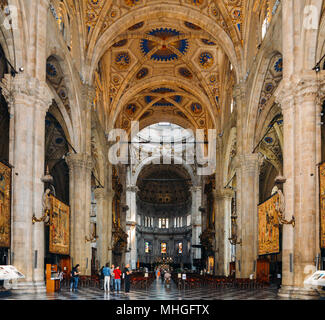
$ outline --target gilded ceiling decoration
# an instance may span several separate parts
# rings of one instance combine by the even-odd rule
[[[173,37],[180,36],[181,34],[180,32],[174,29],[168,28],[158,28],[148,32],[148,35],[156,37],[164,42],[161,46],[159,43],[152,40],[142,39],[140,43],[141,50],[145,56],[146,55],[149,54],[154,48],[158,46],[153,55],[151,55],[151,59],[157,61],[170,61],[178,58],[178,54],[174,52],[174,51],[167,47],[165,41]],[[173,47],[183,55],[187,52],[189,44],[187,39],[184,39],[169,43],[169,45]]]
[[[264,81],[260,99],[259,106],[259,115],[261,111],[262,111],[272,95],[278,86],[283,76],[283,64],[282,55],[280,54],[276,54],[270,61],[266,75]]]
[[[226,75],[219,70],[221,66],[228,62],[225,54],[217,40],[200,23],[185,19],[176,19],[166,16],[134,21],[134,24],[116,34],[116,39],[111,48],[104,68],[99,68],[100,77],[109,87],[105,90],[104,86],[100,91],[105,92],[108,112],[117,115],[115,119],[123,128],[128,128],[131,120],[148,118],[152,115],[165,114],[169,112],[176,116],[189,121],[195,126],[202,127],[213,122],[210,115],[219,113],[223,100],[223,91],[219,88]],[[86,28],[88,32],[87,49],[91,58],[91,52],[105,32],[117,22],[131,12],[137,17],[136,12],[152,6],[157,6],[157,1],[151,0],[84,0]],[[240,46],[236,52],[240,52],[242,44],[243,19],[245,15],[243,0],[225,0],[221,1],[203,0],[168,0],[168,4],[187,8],[216,22],[227,34],[233,42],[235,47]],[[121,103],[121,99],[125,96],[135,87],[157,78],[166,76],[188,82],[189,87],[199,89],[205,96],[205,104],[190,92],[179,94],[175,85],[165,84],[176,91],[174,95],[170,93],[159,97],[159,92],[152,92],[158,88],[150,88],[146,91],[138,92],[135,96]],[[107,77],[102,72],[107,72]]]
[[[66,142],[65,135],[63,129],[59,123],[52,115],[48,113],[46,117],[45,124],[46,135],[45,148],[45,152],[46,162],[49,166],[50,171],[53,166],[61,160],[63,155],[65,155],[69,150]]]
[[[63,104],[65,107],[70,117],[71,117],[71,111],[69,99],[68,95],[67,86],[65,82],[64,75],[60,65],[56,58],[52,57],[48,57],[50,58],[47,60],[46,69],[47,81],[55,91]]]

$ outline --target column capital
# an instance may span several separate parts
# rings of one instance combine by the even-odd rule
[[[288,108],[293,105],[294,97],[294,87],[292,83],[290,81],[283,79],[279,85],[277,89],[274,94],[275,98],[275,102],[279,104],[281,106],[282,110],[286,108]]]
[[[92,170],[93,166],[93,162],[92,161],[91,156],[85,153],[80,153],[76,154],[70,154],[70,155],[66,157],[66,161],[69,167],[69,169],[76,168],[86,168],[90,170]]]
[[[135,185],[129,185],[126,187],[126,191],[137,193],[139,190],[139,188]]]
[[[84,84],[82,87],[82,95],[84,103],[86,108],[89,104],[92,104],[95,99],[96,95],[96,89],[92,86],[88,84]]]
[[[308,76],[301,78],[295,87],[295,91],[297,98],[304,99],[310,99],[315,100],[318,96],[320,85],[315,75],[311,75],[313,76]]]
[[[108,191],[105,189],[100,188],[99,190],[99,188],[94,190],[95,198],[97,199],[101,199],[101,200],[105,199],[108,195]]]
[[[17,74],[14,78],[10,74],[6,74],[0,83],[0,86],[3,94],[10,108],[15,104],[19,103],[28,104],[34,107],[42,108],[44,112],[47,112],[52,102],[52,94],[46,82],[40,80],[36,78],[29,77],[24,74]]]
[[[233,91],[233,97],[236,101],[236,99],[241,99],[245,98],[246,92],[246,84],[243,82],[235,85]]]
[[[274,94],[276,103],[280,104],[283,111],[288,110],[294,106],[295,99],[313,100],[318,101],[320,93],[325,92],[325,81],[323,83],[317,79],[314,72],[309,73],[287,79],[283,79]]]
[[[202,190],[202,186],[191,186],[190,189],[191,192],[201,192]]]
[[[230,199],[234,197],[234,191],[230,189],[226,189],[224,188],[222,189],[213,189],[213,191],[212,192],[215,198],[215,199],[219,200],[226,199]]]
[[[240,168],[246,171],[253,171],[258,170],[259,164],[259,154],[257,153],[253,153],[251,154],[246,154],[239,156],[238,161],[239,159],[239,164]]]

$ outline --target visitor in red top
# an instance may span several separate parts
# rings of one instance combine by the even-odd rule
[[[121,289],[121,275],[122,273],[120,269],[119,270],[119,266],[116,266],[116,267],[113,272],[115,276],[114,279],[115,277],[115,288],[118,293]]]

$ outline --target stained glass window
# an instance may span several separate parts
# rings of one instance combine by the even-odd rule
[[[161,243],[161,252],[162,254],[166,254],[167,252],[167,244],[165,243]]]

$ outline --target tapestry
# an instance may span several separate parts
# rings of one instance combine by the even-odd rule
[[[320,193],[319,191],[320,197],[320,246],[321,248],[325,248],[325,162],[319,166],[319,175],[320,183],[319,181],[320,189]]]
[[[276,205],[279,200],[279,196],[280,195],[276,194],[263,203],[258,206],[258,214],[259,222],[258,220],[259,236],[259,255],[264,255],[278,253],[280,252],[279,226],[278,214],[276,209]]]
[[[11,240],[11,168],[0,162],[0,247],[6,248],[10,248]]]
[[[70,213],[69,206],[68,206],[57,199],[51,194],[51,206],[52,208],[50,214],[49,252],[56,254],[69,255],[70,235],[69,225]]]

